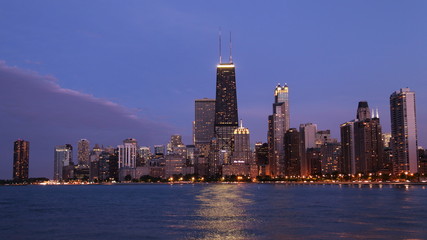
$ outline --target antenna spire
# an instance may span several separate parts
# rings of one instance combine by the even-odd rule
[[[241,118],[240,121],[240,128],[243,128],[243,122]]]
[[[222,61],[221,46],[221,28],[219,28],[219,62],[221,65]]]
[[[229,62],[232,63],[233,62],[232,59],[232,37],[231,32],[230,30],[230,34],[229,45],[230,51]]]

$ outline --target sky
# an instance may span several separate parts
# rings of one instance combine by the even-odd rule
[[[216,67],[219,61],[218,32],[221,27],[223,39],[222,57],[228,59],[228,33],[232,32],[233,56],[236,72],[239,117],[250,130],[252,143],[259,141],[266,142],[268,115],[272,113],[273,92],[277,83],[288,83],[290,94],[290,109],[291,127],[298,127],[302,123],[316,123],[321,130],[330,129],[333,137],[339,138],[339,124],[355,118],[358,101],[367,101],[370,107],[378,108],[384,132],[390,132],[389,95],[395,91],[407,87],[416,92],[417,118],[419,146],[427,146],[427,13],[427,1],[372,1],[311,0],[295,1],[221,1],[139,1],[119,0],[85,1],[41,1],[3,0],[0,6],[0,179],[12,178],[13,142],[17,139],[30,140],[30,177],[53,177],[53,147],[70,143],[77,149],[77,140],[84,138],[95,144],[116,146],[127,138],[136,138],[141,146],[167,143],[171,134],[182,134],[185,144],[191,144],[194,99],[215,97]]]

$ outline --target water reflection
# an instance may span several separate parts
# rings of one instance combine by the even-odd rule
[[[196,211],[196,215],[200,218],[194,223],[196,229],[200,230],[200,236],[195,237],[198,239],[252,239],[251,234],[246,230],[255,220],[245,212],[246,207],[253,204],[253,200],[250,200],[251,195],[244,191],[245,185],[231,184],[212,184],[202,189],[195,199],[200,202],[199,207]]]

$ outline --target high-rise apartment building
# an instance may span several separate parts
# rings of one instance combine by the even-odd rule
[[[273,177],[280,176],[284,176],[284,159],[285,155],[284,148],[284,136],[290,125],[289,108],[288,94],[289,90],[287,85],[282,86],[278,84],[275,89],[274,93],[273,114],[268,117],[268,136],[269,154],[269,158],[268,175]]]
[[[16,180],[27,180],[29,175],[29,142],[24,140],[18,139],[18,140],[14,142],[14,148],[13,169],[13,179]]]
[[[67,172],[73,165],[73,160],[72,162],[73,154],[73,148],[71,144],[64,144],[66,145],[56,146],[54,152],[54,180],[61,181],[61,180],[65,180],[69,178],[69,174],[67,174]]]
[[[321,171],[322,175],[325,174],[332,174],[340,171],[340,167],[341,151],[341,146],[339,143],[335,142],[326,142],[321,146],[320,150],[321,156]]]
[[[137,140],[132,138],[130,138],[124,140],[122,145],[118,145],[118,165],[119,169],[124,168],[136,168],[137,148]]]
[[[78,161],[78,165],[81,167],[85,168],[89,168],[90,162],[90,158],[89,160],[90,154],[90,144],[88,140],[86,139],[81,139],[78,143],[78,156],[77,154]]]
[[[391,140],[391,144],[393,151],[393,159],[394,164],[393,169],[395,173],[399,174],[404,172],[417,173],[418,171],[418,163],[417,150],[418,146],[417,139],[416,111],[415,98],[415,93],[408,88],[403,88],[391,94],[390,99],[391,127],[392,136]]]

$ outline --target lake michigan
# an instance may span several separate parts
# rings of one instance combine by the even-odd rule
[[[427,186],[407,185],[320,185],[296,184],[131,184],[120,185],[0,186],[0,239],[180,239],[427,239]]]

